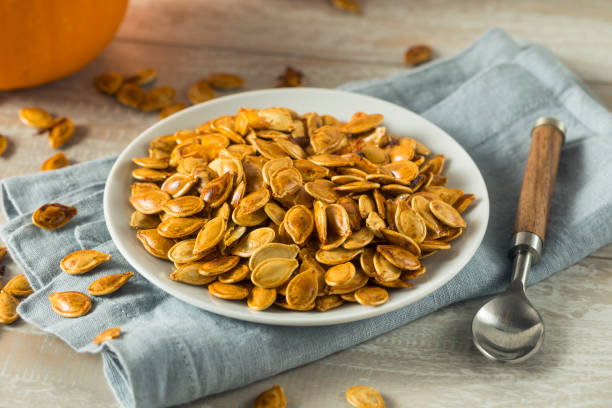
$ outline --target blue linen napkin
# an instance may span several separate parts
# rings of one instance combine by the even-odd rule
[[[183,403],[197,398],[235,388],[312,361],[384,333],[454,302],[500,291],[507,285],[510,265],[506,253],[530,141],[529,130],[537,117],[545,115],[561,119],[569,128],[561,160],[543,257],[528,277],[531,285],[570,265],[612,240],[612,160],[612,114],[599,104],[580,81],[546,49],[536,45],[516,42],[500,30],[491,30],[460,55],[382,79],[344,85],[344,89],[380,97],[418,112],[448,132],[470,153],[485,177],[491,200],[491,217],[485,239],[472,260],[453,280],[421,301],[386,315],[359,322],[323,327],[274,327],[239,321],[204,312],[165,294],[137,274],[117,294],[96,299],[90,314],[77,319],[65,319],[52,312],[47,297],[50,292],[70,290],[85,291],[89,281],[106,274],[132,270],[114,247],[103,220],[102,201],[104,182],[114,159],[109,158],[67,167],[56,171],[6,179],[1,182],[2,200],[8,222],[0,231],[10,253],[34,287],[35,293],[20,304],[18,311],[25,320],[60,337],[78,352],[102,353],[105,375],[119,402],[126,407],[161,407]],[[78,222],[70,222],[61,230],[50,232],[33,227],[30,217],[33,210],[45,202],[59,202],[79,208]],[[65,254],[86,247],[113,254],[113,259],[84,277],[61,274],[57,264]],[[90,340],[103,329],[120,325],[123,334],[117,339],[96,347]]]

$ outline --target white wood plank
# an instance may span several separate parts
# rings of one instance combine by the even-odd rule
[[[612,23],[612,9],[608,0],[582,2],[579,7],[572,0],[548,0],[535,3],[529,0],[506,0],[493,2],[440,0],[433,2],[409,2],[402,0],[362,0],[364,14],[356,15],[336,10],[329,6],[329,0],[305,1],[269,0],[264,2],[233,0],[158,0],[154,2],[143,0],[132,0],[125,21],[120,29],[118,37],[149,40],[198,47],[205,46],[239,50],[245,53],[265,53],[271,55],[295,55],[336,60],[360,61],[375,64],[401,64],[404,50],[413,43],[425,43],[433,46],[439,55],[451,55],[462,49],[484,32],[494,26],[501,27],[513,35],[520,36],[549,47],[583,78],[590,80],[610,81],[609,73],[612,69]]]

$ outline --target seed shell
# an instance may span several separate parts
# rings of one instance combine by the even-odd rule
[[[88,313],[91,307],[91,301],[89,297],[81,292],[71,291],[65,292],[56,292],[52,293],[48,296],[51,306],[55,312],[61,316],[71,318],[83,316]]]
[[[91,283],[88,288],[88,294],[95,296],[101,296],[106,295],[112,293],[116,291],[124,285],[134,274],[132,271],[127,273],[123,273],[107,275],[100,278]]]

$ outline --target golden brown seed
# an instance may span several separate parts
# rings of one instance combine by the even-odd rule
[[[64,153],[60,152],[52,156],[45,160],[41,166],[41,171],[46,171],[53,170],[68,166],[68,161]]]
[[[262,246],[254,252],[249,261],[249,269],[252,271],[264,261],[271,258],[283,258],[292,259],[297,256],[299,249],[298,245],[290,245],[279,243],[269,243]]]
[[[1,135],[0,136],[0,156],[2,156],[8,145],[8,140],[5,136]]]
[[[283,388],[279,385],[274,385],[273,387],[267,390],[262,393],[255,399],[253,407],[256,408],[286,408],[286,404],[287,404]]]
[[[170,174],[165,171],[158,170],[147,168],[138,168],[132,171],[132,177],[138,180],[150,182],[161,182],[165,180]]]
[[[321,179],[310,182],[307,182],[304,186],[306,192],[312,196],[315,200],[319,200],[330,204],[335,203],[340,197],[334,190],[336,186],[333,182],[324,179]]]
[[[359,289],[354,293],[354,297],[356,301],[363,305],[370,306],[378,306],[388,301],[389,296],[388,292],[384,288],[373,286],[366,286]]]
[[[89,297],[81,292],[71,291],[65,292],[57,292],[51,293],[48,297],[53,310],[58,314],[64,317],[70,317],[70,318],[83,316],[88,313],[91,307],[91,301]]]
[[[179,266],[174,272],[169,275],[170,279],[174,281],[180,282],[192,285],[200,286],[208,284],[216,280],[218,278],[215,276],[204,276],[199,273],[199,268],[202,263],[191,263]]]
[[[309,182],[324,178],[329,175],[329,171],[326,167],[320,166],[308,160],[294,160],[293,165],[301,174],[304,182]]]
[[[361,385],[349,387],[346,392],[346,400],[352,405],[357,408],[385,408],[385,403],[382,397],[378,391],[372,387]]]
[[[450,244],[446,242],[435,240],[427,240],[420,243],[419,244],[420,247],[423,252],[421,258],[423,258],[426,256],[425,252],[435,251],[440,250],[446,250],[451,248]]]
[[[227,221],[224,217],[218,216],[207,222],[199,232],[196,238],[196,242],[194,248],[194,254],[201,254],[215,247],[223,238],[227,225]]]
[[[424,45],[414,45],[407,49],[404,55],[404,64],[411,66],[418,65],[425,62],[429,61],[432,57],[433,52],[430,46]]]
[[[263,188],[259,190],[251,193],[246,196],[239,202],[238,207],[243,215],[254,213],[263,208],[267,204],[270,199],[270,192],[267,188]]]
[[[73,275],[86,273],[101,264],[111,259],[111,255],[95,250],[88,249],[86,250],[79,250],[66,255],[60,262],[60,268],[65,272]]]
[[[22,122],[28,126],[39,128],[48,128],[53,124],[53,120],[50,114],[46,111],[40,108],[35,107],[21,108],[19,112],[19,117]]]
[[[106,295],[112,293],[116,291],[124,285],[134,274],[132,271],[128,273],[124,273],[107,275],[100,278],[91,283],[88,288],[88,294],[95,296],[101,296]]]
[[[416,242],[411,238],[406,235],[390,229],[386,228],[382,228],[380,231],[385,239],[391,244],[404,248],[408,250],[418,257],[421,253],[420,248]]]
[[[183,195],[187,193],[191,187],[193,187],[197,181],[197,177],[192,176],[178,173],[175,173],[166,179],[162,185],[161,190],[171,195],[175,198]]]
[[[209,83],[205,80],[200,80],[195,83],[189,88],[188,93],[188,98],[191,103],[195,105],[212,99],[215,97],[215,93]]]
[[[226,173],[216,178],[205,185],[200,194],[200,197],[212,208],[216,208],[222,205],[229,197],[232,191],[234,178],[233,173]]]
[[[204,209],[204,203],[202,199],[196,196],[183,196],[181,197],[175,198],[168,201],[162,207],[164,212],[169,215],[175,217],[187,217],[196,214]]]
[[[302,187],[302,180],[301,173],[296,168],[290,167],[291,168],[286,168],[275,171],[271,176],[270,181],[270,186],[272,190],[272,194],[277,198],[283,198],[295,193]]]
[[[56,120],[51,129],[49,135],[49,144],[51,148],[57,149],[64,145],[73,135],[75,130],[73,122],[68,118],[64,117]]]
[[[77,209],[73,207],[64,205],[57,203],[49,203],[42,206],[35,210],[32,216],[32,220],[35,225],[41,228],[51,230],[59,229],[69,222],[77,213]]]
[[[377,251],[381,254],[390,262],[397,267],[404,270],[415,270],[420,268],[420,263],[415,255],[411,252],[406,249],[397,246],[391,245],[377,245]]]
[[[320,244],[321,249],[330,250],[338,247],[343,244],[351,234],[350,220],[345,208],[338,204],[330,204],[325,207],[326,222],[327,236],[325,241],[321,246]]]
[[[277,225],[280,225],[283,221],[286,213],[284,209],[277,204],[273,202],[268,202],[264,207],[264,211],[269,218],[273,222]]]
[[[351,166],[355,164],[350,158],[344,156],[340,156],[335,154],[319,154],[308,157],[310,158],[307,159],[318,165],[328,167],[338,167]]]
[[[113,328],[105,329],[100,333],[93,339],[93,343],[98,345],[106,341],[111,340],[117,338],[120,334],[120,329],[119,327],[115,327]]]
[[[130,227],[137,229],[147,229],[156,228],[160,222],[160,218],[156,215],[150,215],[144,214],[138,211],[134,211],[131,216],[130,221]]]
[[[457,199],[453,205],[458,212],[460,213],[464,212],[473,201],[474,201],[475,197],[473,194],[464,194]]]
[[[301,72],[289,66],[287,66],[285,70],[282,74],[277,77],[277,82],[276,87],[300,87],[304,85],[304,74]]]
[[[350,122],[343,126],[342,129],[344,132],[353,134],[365,132],[374,128],[380,124],[384,119],[383,115],[379,114],[374,114],[370,115],[365,115],[353,117]]]
[[[421,242],[425,239],[427,232],[427,227],[423,219],[418,212],[411,208],[406,201],[400,201],[397,205],[395,216],[395,225],[398,231],[416,242]]]
[[[318,311],[323,312],[327,311],[334,308],[341,306],[343,304],[343,300],[340,296],[334,295],[323,295],[325,296],[320,296],[315,299],[315,306]]]
[[[119,89],[116,94],[117,100],[123,105],[138,109],[142,104],[145,98],[145,94],[144,90],[137,85],[132,83],[124,83]]]
[[[284,220],[284,225],[288,233],[294,242],[299,245],[303,245],[310,236],[314,228],[314,218],[310,210],[306,207],[302,205],[297,205],[292,207],[286,212]]]
[[[332,5],[338,9],[343,10],[354,13],[360,13],[361,11],[360,7],[357,1],[355,0],[331,0]]]
[[[168,251],[174,246],[174,241],[168,238],[163,237],[159,234],[157,229],[143,229],[138,231],[137,232],[137,237],[142,244],[146,251],[152,255],[161,259],[168,259]]]
[[[331,287],[327,287],[326,292],[331,295],[340,295],[344,294],[351,293],[366,285],[368,281],[368,276],[358,270],[354,277],[344,284]]]
[[[290,306],[298,308],[306,308],[314,302],[318,292],[318,282],[317,277],[314,271],[306,271],[298,274],[289,281],[286,292],[286,301]]]
[[[283,284],[290,278],[292,273],[296,270],[299,265],[298,261],[294,259],[284,258],[268,258],[259,263],[252,272],[251,277],[251,281],[257,286],[265,288],[275,288]]]
[[[130,202],[136,210],[143,214],[156,214],[163,211],[163,205],[170,200],[169,194],[158,189],[152,189],[150,190],[141,190],[132,194],[129,199]]]
[[[249,291],[246,287],[235,284],[230,284],[219,282],[214,282],[208,285],[209,293],[216,297],[224,299],[235,300],[244,299],[248,297]]]
[[[168,258],[176,264],[185,264],[194,262],[202,258],[205,254],[194,254],[193,249],[195,245],[195,239],[186,239],[176,243],[168,252]]]
[[[142,167],[161,170],[168,168],[168,159],[162,159],[147,157],[142,157],[140,158],[133,158],[132,161],[139,166]]]
[[[250,271],[247,264],[239,264],[233,269],[218,276],[219,282],[226,283],[237,283],[242,281],[250,277]]]
[[[129,77],[125,79],[125,83],[131,83],[139,85],[146,85],[152,83],[156,78],[157,72],[153,69],[148,68],[140,71],[135,75]]]
[[[429,203],[429,208],[435,217],[443,223],[451,227],[457,228],[461,228],[466,227],[466,223],[458,211],[452,206],[440,200],[434,200]]]
[[[354,258],[361,253],[362,249],[351,250],[347,250],[343,248],[337,248],[330,250],[318,250],[315,255],[316,260],[321,263],[327,265],[337,265],[343,263],[348,262]]]
[[[186,108],[187,107],[185,103],[181,102],[179,102],[165,107],[160,111],[158,116],[160,120],[168,117]]]
[[[437,234],[441,233],[441,228],[437,220],[430,210],[429,205],[430,200],[422,195],[414,195],[411,204],[412,208],[417,212],[424,222],[427,228],[428,229]]]
[[[374,234],[367,228],[363,228],[358,231],[352,233],[346,240],[342,245],[343,248],[349,250],[363,248],[370,244],[374,238]]]
[[[116,93],[122,85],[123,81],[123,77],[119,73],[115,72],[105,72],[96,77],[94,81],[94,85],[99,92],[106,94],[112,95]]]
[[[351,262],[341,264],[330,267],[325,274],[325,282],[328,286],[332,286],[343,285],[350,281],[355,275],[357,273],[355,267]]]
[[[195,233],[206,223],[206,219],[198,217],[179,217],[168,216],[157,226],[157,230],[160,235],[167,238],[180,238],[188,236]]]
[[[4,246],[0,246],[0,260],[6,255],[7,251],[6,247]]]
[[[163,86],[152,89],[146,93],[145,97],[140,107],[143,111],[148,112],[155,110],[159,110],[167,107],[173,104],[176,96],[176,91],[171,87],[166,86]]]
[[[373,258],[373,262],[374,266],[376,272],[375,277],[377,281],[386,282],[394,281],[400,278],[401,274],[401,270],[393,264],[386,259],[381,253],[376,253]]]
[[[201,263],[199,269],[199,273],[204,276],[216,276],[224,273],[229,271],[235,267],[238,263],[240,261],[240,257],[236,256],[227,256],[223,257],[220,257]]]
[[[261,247],[273,241],[276,235],[274,230],[272,228],[262,227],[263,228],[258,228],[251,231],[245,236],[232,248],[231,253],[241,257],[251,257],[255,251]]]
[[[0,323],[9,324],[15,321],[19,316],[16,311],[19,301],[12,295],[4,290],[0,290]]]
[[[247,304],[249,308],[260,311],[266,309],[272,305],[276,301],[277,293],[276,289],[270,289],[254,286],[251,290],[248,296],[247,300]]]
[[[215,89],[226,90],[230,90],[243,87],[245,83],[244,79],[237,75],[228,73],[211,73],[207,78],[208,83]]]

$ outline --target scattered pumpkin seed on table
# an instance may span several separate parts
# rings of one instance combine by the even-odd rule
[[[69,164],[68,160],[63,152],[59,152],[45,160],[41,166],[41,171],[47,171],[54,170],[68,166]]]
[[[275,385],[267,390],[263,392],[255,399],[253,407],[256,408],[286,408],[287,403],[283,388],[283,387],[279,385]]]
[[[371,387],[363,385],[356,385],[358,386],[353,386],[346,390],[346,399],[351,405],[357,408],[385,408],[385,404],[384,400],[378,391]]]
[[[299,311],[335,309],[346,302],[374,307],[386,303],[394,291],[410,289],[427,272],[423,259],[448,248],[467,226],[462,214],[476,198],[460,189],[446,187],[448,180],[443,176],[445,156],[435,155],[420,141],[391,134],[384,125],[384,115],[358,112],[346,121],[312,112],[301,115],[283,106],[263,109],[241,108],[236,114],[214,118],[197,127],[159,136],[149,143],[149,156],[134,157],[133,182],[129,200],[135,210],[129,221],[146,251],[152,255],[173,262],[176,269],[169,271],[170,279],[185,284],[208,287],[209,294],[222,299],[245,300],[250,309],[262,311],[274,306]],[[215,94],[208,81],[221,88],[240,83],[231,76],[215,74],[193,86],[190,91],[193,104],[212,98]]]
[[[0,136],[0,157],[4,153],[8,145],[8,140],[5,136],[1,135]]]
[[[83,274],[91,270],[97,266],[111,259],[111,255],[95,250],[88,249],[86,250],[78,250],[67,255],[60,261],[60,268],[66,273],[75,275],[79,274]]]

